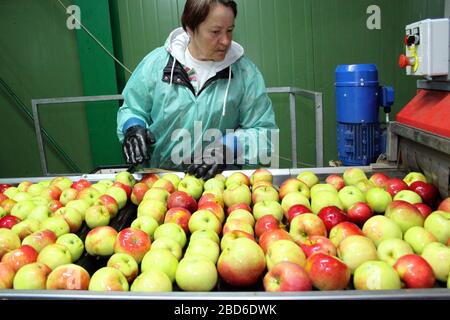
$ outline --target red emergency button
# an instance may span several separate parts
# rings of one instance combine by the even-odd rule
[[[400,68],[405,68],[410,65],[410,61],[408,57],[406,55],[402,54],[401,54],[399,58],[399,64]]]

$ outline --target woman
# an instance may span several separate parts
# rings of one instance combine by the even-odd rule
[[[234,1],[224,0],[187,0],[181,19],[182,27],[175,30],[170,34],[164,46],[156,49],[147,55],[137,67],[130,78],[123,92],[124,103],[118,112],[118,137],[123,143],[124,154],[127,162],[135,164],[150,160],[150,166],[168,169],[187,168],[188,173],[207,179],[227,168],[244,164],[261,164],[261,154],[272,155],[273,144],[272,140],[278,133],[271,101],[267,95],[263,78],[256,66],[245,56],[243,48],[231,39],[238,7]]]

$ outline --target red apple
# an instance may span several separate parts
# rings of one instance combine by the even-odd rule
[[[0,193],[2,193],[7,189],[13,186],[11,184],[3,183],[1,184],[0,185]]]
[[[140,182],[143,182],[147,184],[150,189],[153,186],[154,182],[160,179],[160,178],[157,174],[153,173],[147,173],[149,174],[145,174],[140,180]]]
[[[125,253],[131,256],[135,259],[137,263],[141,262],[145,254],[150,250],[151,244],[150,236],[145,232],[139,229],[127,228],[122,230],[118,233],[116,241],[114,245],[114,253]]]
[[[2,257],[1,262],[9,264],[13,267],[14,271],[16,272],[23,266],[37,261],[38,252],[30,245],[23,245],[18,248],[7,253]]]
[[[37,231],[29,235],[22,240],[22,245],[29,245],[33,247],[38,253],[45,247],[50,244],[56,243],[57,237],[53,231],[47,229],[43,229],[38,231]]]
[[[199,207],[205,204],[205,203],[212,202],[216,203],[222,207],[223,208],[224,208],[224,204],[223,197],[221,193],[217,194],[211,192],[205,191],[199,199],[198,202],[198,207]]]
[[[438,198],[439,192],[438,190],[433,184],[422,181],[414,181],[409,187],[409,189],[415,192],[422,198],[423,202],[431,206],[435,205]]]
[[[420,256],[416,254],[409,254],[399,257],[393,266],[393,267],[397,272],[400,276],[401,279],[405,284],[407,288],[433,288],[435,283],[435,278],[433,270],[429,264],[425,259]]]
[[[353,235],[360,235],[364,236],[364,234],[362,230],[355,224],[351,222],[345,221],[347,222],[342,222],[332,228],[329,233],[328,237],[335,246],[337,248],[340,242],[347,237]]]
[[[132,191],[132,187],[123,183],[119,182],[120,181],[116,181],[111,185],[114,186],[119,187],[123,189],[126,193],[127,194],[127,198],[130,198]]]
[[[374,214],[372,209],[367,203],[363,202],[356,202],[348,208],[347,212],[347,216],[349,221],[361,226]]]
[[[327,237],[314,235],[309,237],[302,243],[300,245],[307,258],[312,255],[319,252],[334,256],[336,256],[337,252],[336,248],[332,242]]]
[[[72,188],[79,191],[83,189],[91,186],[92,184],[88,180],[84,179],[80,179],[78,180],[73,182],[71,186],[71,188]]]
[[[64,206],[65,205],[58,200],[54,200],[54,199],[49,202],[48,206],[51,212],[55,212],[60,208]]]
[[[145,193],[149,190],[149,188],[147,184],[143,182],[138,182],[132,187],[132,191],[130,197],[131,202],[137,205],[139,205],[144,197]]]
[[[297,204],[290,207],[287,212],[287,218],[289,223],[298,215],[306,213],[312,213],[311,209],[305,206],[306,205]]]
[[[263,283],[265,291],[270,292],[302,291],[312,291],[312,283],[307,273],[302,267],[295,263],[287,261],[283,261],[276,264],[271,268],[269,272],[264,276]]]
[[[335,206],[326,206],[321,209],[318,214],[319,218],[321,218],[324,223],[328,233],[335,225],[348,220],[347,216],[345,212],[339,208]]]
[[[0,219],[0,228],[5,228],[10,229],[15,225],[21,221],[21,219],[16,216],[12,215],[7,215]]]
[[[404,190],[409,190],[409,188],[405,181],[399,178],[390,178],[392,179],[388,179],[385,183],[386,191],[390,193],[393,198],[399,191]]]
[[[189,232],[189,226],[188,226],[191,215],[191,214],[188,209],[187,209],[183,207],[171,207],[166,213],[164,219],[164,223],[167,223],[171,222],[176,223],[181,226],[185,233],[188,234]]]
[[[419,211],[424,218],[426,218],[433,212],[432,208],[428,205],[424,203],[415,203],[414,205]]]
[[[191,213],[197,211],[198,206],[196,201],[191,195],[186,192],[182,191],[176,191],[172,193],[168,197],[167,201],[167,205],[168,209],[174,208],[177,207],[181,207],[185,208]]]
[[[325,181],[327,184],[331,184],[337,191],[341,190],[345,185],[344,179],[340,175],[336,174],[331,174],[326,177]]]
[[[55,185],[50,185],[50,186],[44,189],[40,194],[42,196],[51,200],[59,200],[62,193],[62,190],[58,187]]]
[[[373,173],[369,179],[369,181],[370,181],[377,187],[385,188],[386,184],[386,182],[390,179],[388,178],[390,177],[383,173]]]
[[[256,237],[260,238],[262,234],[267,231],[270,230],[280,229],[280,222],[272,215],[264,215],[264,216],[257,220],[254,228]]]
[[[349,267],[339,259],[333,256],[322,253],[316,253],[309,257],[306,262],[305,269],[312,282],[314,287],[320,290],[342,290],[346,289],[349,283],[351,275],[351,271]]]
[[[294,241],[299,245],[303,242],[309,237],[314,235],[327,236],[327,230],[325,225],[321,218],[315,214],[311,213],[305,213],[294,218],[290,224],[289,233]]]
[[[227,216],[233,211],[238,209],[242,209],[246,210],[251,213],[252,213],[252,209],[251,208],[248,204],[244,203],[237,203],[239,204],[235,204],[227,208]]]
[[[292,240],[292,238],[288,232],[286,230],[282,229],[272,229],[274,230],[269,230],[263,233],[259,238],[258,242],[265,254],[270,244],[271,243],[278,240],[284,239],[288,240]]]

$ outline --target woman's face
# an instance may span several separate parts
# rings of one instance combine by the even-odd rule
[[[219,61],[224,60],[226,54],[232,42],[232,35],[234,27],[234,23],[235,17],[232,9],[220,4],[215,4],[211,6],[208,17],[198,26],[197,30],[193,31],[188,28],[188,32],[191,38],[189,46],[190,53],[198,60]]]

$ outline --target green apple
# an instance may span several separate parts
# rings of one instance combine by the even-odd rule
[[[130,288],[130,292],[170,292],[173,290],[172,283],[168,277],[165,273],[159,270],[155,269],[150,269],[145,272],[141,273],[133,282]]]
[[[166,237],[163,236],[153,241],[151,245],[151,250],[154,249],[166,249],[170,251],[177,259],[178,261],[182,258],[183,254],[183,251],[179,243],[173,239]],[[210,231],[214,233],[216,232],[212,231]]]
[[[73,183],[73,181],[67,177],[61,176],[60,177],[56,177],[52,179],[51,179],[49,187],[50,186],[54,186],[58,187],[61,191],[65,191],[63,190],[70,188]]]
[[[102,205],[95,205],[88,208],[85,213],[85,221],[87,225],[90,229],[94,229],[96,227],[109,225],[110,221],[110,214],[106,207]]]
[[[387,263],[383,261],[366,261],[356,268],[353,279],[354,286],[356,290],[397,290],[401,289],[401,282],[399,274],[395,270],[394,268]]]
[[[323,191],[328,191],[338,194],[338,192],[331,184],[325,183],[321,183],[314,185],[310,190],[310,197],[313,198],[318,192]]]
[[[72,200],[67,203],[65,207],[67,208],[71,208],[75,209],[79,212],[80,212],[84,220],[85,218],[85,213],[88,208],[89,208],[89,204],[86,200],[80,199],[75,199],[77,200]]]
[[[47,278],[50,273],[53,270],[45,264],[40,262],[33,262],[35,263],[28,264],[19,269],[16,274],[13,281],[13,288],[21,290],[45,290],[46,286]]]
[[[168,199],[170,195],[169,191],[163,188],[153,187],[146,191],[141,201],[142,203],[142,200],[157,200],[167,204]],[[137,203],[138,204],[141,202]]]
[[[72,258],[72,262],[75,262],[80,258],[84,251],[84,245],[83,241],[79,238],[79,236],[73,233],[68,233],[59,237],[56,241],[57,244],[60,244],[65,246],[70,252]]]
[[[369,190],[374,187],[373,183],[370,180],[365,179],[358,181],[355,185],[355,187],[359,189],[361,192],[365,193]]]
[[[27,191],[30,195],[34,196],[38,196],[42,191],[44,188],[45,187],[37,183],[34,184],[30,185]]]
[[[196,200],[197,200],[201,197],[203,190],[203,185],[202,181],[194,176],[188,175],[187,175],[179,182],[178,187],[178,191],[183,191],[189,194]]]
[[[283,208],[281,204],[276,201],[272,200],[267,200],[269,201],[261,201],[254,204],[253,209],[253,215],[256,220],[258,220],[265,215],[271,214],[272,215],[279,221],[281,222],[284,216]],[[241,211],[246,211],[242,209],[241,209]],[[260,187],[258,190],[261,189]]]
[[[450,248],[443,244],[439,242],[434,242],[428,244],[425,246],[421,255],[431,266],[435,275],[436,279],[443,282],[447,281],[450,274]]]
[[[77,199],[78,191],[78,190],[71,188],[70,188],[63,190],[59,198],[59,201],[64,205],[66,205],[69,201]]]
[[[359,202],[366,202],[366,198],[363,193],[363,192],[358,189],[357,187],[353,186],[344,186],[338,193],[339,200],[341,201],[344,210],[347,211],[354,203]]]
[[[424,228],[431,233],[437,238],[440,243],[447,244],[450,237],[450,212],[447,212],[440,210],[431,213],[426,219],[424,223]]]
[[[17,202],[21,202],[27,200],[31,200],[32,196],[32,195],[28,193],[23,191],[19,191],[13,195],[12,199]]]
[[[177,259],[170,251],[166,249],[157,248],[153,248],[147,252],[144,256],[141,263],[141,272],[145,272],[152,269],[156,269],[161,271],[165,273],[169,278],[172,283],[175,279],[175,274],[179,263]]]
[[[343,175],[343,180],[344,178],[345,185],[356,185],[356,183],[362,180],[368,180],[368,179],[365,173],[361,168],[353,167],[354,168],[349,168],[344,170]]]
[[[377,248],[372,240],[366,237],[358,235],[352,235],[342,240],[337,248],[338,257],[352,270],[352,273],[363,263],[367,261],[374,260],[378,260]]]
[[[202,239],[204,238],[209,239],[217,243],[218,244],[220,243],[220,239],[217,233],[211,230],[207,230],[201,229],[203,230],[198,230],[191,233],[190,237],[190,241],[194,241],[197,239]]]
[[[73,208],[62,207],[58,209],[51,215],[54,217],[61,217],[68,223],[70,230],[70,232],[74,233],[78,231],[80,229],[83,222],[83,216],[78,210]]]
[[[41,205],[45,205],[50,206],[52,202],[56,202],[55,201],[59,202],[59,200],[55,200],[53,199],[51,200],[45,197],[37,195],[38,196],[33,196],[31,199],[32,202],[37,206]],[[61,205],[62,207],[62,204]]]
[[[72,263],[72,257],[69,249],[65,245],[54,243],[55,244],[50,244],[42,249],[39,254],[37,258],[37,262],[40,262],[45,264],[52,269],[52,270],[61,265],[68,264]]]
[[[165,213],[167,212],[167,208],[166,204],[160,201],[151,199],[149,200],[143,200],[139,205],[137,209],[137,217],[145,216],[149,216],[154,218],[158,223],[158,224],[162,224],[164,220]]]
[[[407,230],[404,235],[404,239],[413,249],[416,254],[422,254],[424,248],[428,243],[440,241],[433,234],[424,228],[419,226],[415,226]]]
[[[21,244],[21,240],[18,235],[9,229],[5,228],[0,228],[0,260],[3,256],[3,255],[10,251],[14,250],[20,247]]]
[[[272,186],[264,186],[266,187],[262,187],[258,188],[252,192],[252,203],[255,204],[261,201],[278,201],[279,199],[279,194],[277,190]]]
[[[13,186],[12,186],[10,187],[9,187],[3,191],[3,194],[9,198],[12,199],[15,194],[19,192],[20,192],[17,187]]]
[[[188,226],[191,233],[192,233],[198,230],[211,230],[219,234],[221,234],[222,226],[219,220],[215,214],[210,211],[205,209],[201,209],[193,213],[189,221]]]
[[[104,267],[97,270],[92,276],[90,281],[88,290],[93,291],[129,291],[129,285],[127,280],[123,273],[117,269],[110,267]]]
[[[109,226],[101,226],[90,230],[86,236],[85,243],[85,248],[88,254],[94,256],[103,256],[101,257],[111,256],[114,252],[114,246],[118,232],[113,228]]]
[[[206,238],[200,238],[198,239],[190,240],[189,244],[186,250],[184,257],[191,255],[202,255],[206,257],[211,260],[216,265],[220,253],[220,249],[218,244],[214,241]]]
[[[170,180],[164,179],[160,178],[162,179],[157,180],[153,183],[151,188],[159,188],[167,190],[170,193],[172,193],[176,191],[176,188]]]
[[[170,181],[177,190],[179,183],[181,180],[181,179],[177,174],[171,173],[168,173],[164,174],[160,177],[163,179]]]
[[[132,228],[139,229],[145,232],[150,236],[153,241],[154,239],[154,233],[157,227],[159,226],[157,221],[153,217],[149,216],[142,216],[138,217],[132,221],[131,226]]]
[[[12,208],[10,214],[15,216],[21,219],[21,220],[25,220],[34,208],[36,206],[34,202],[31,200],[23,200],[25,201],[17,202]]]
[[[405,241],[400,239],[394,238],[390,238],[392,239],[387,239],[380,242],[377,248],[377,252],[379,260],[385,261],[391,266],[393,266],[397,260],[399,258],[404,255],[413,253],[413,248]]]
[[[124,189],[117,186],[110,186],[105,193],[106,194],[112,197],[116,200],[120,210],[121,209],[126,205],[128,199],[127,194]]]
[[[298,174],[296,178],[304,183],[310,188],[315,185],[319,183],[319,179],[317,175],[314,173],[310,171],[305,171]]]
[[[427,182],[427,180],[424,174],[420,172],[410,172],[405,176],[403,180],[408,186],[412,184],[412,183],[416,181],[420,181]]]
[[[213,290],[215,288],[218,281],[218,273],[215,264],[205,257],[199,256],[190,256],[181,260],[176,271],[175,279],[179,288],[184,291],[199,291],[204,292]]]
[[[107,267],[111,267],[117,269],[123,273],[129,283],[132,283],[137,276],[139,272],[139,267],[135,259],[131,256],[125,253],[115,253],[108,259],[107,263]]]
[[[282,200],[288,193],[295,192],[300,192],[304,194],[308,199],[311,197],[311,191],[309,187],[303,182],[295,178],[289,178],[289,179],[282,181],[284,182],[280,185],[279,192],[279,196]],[[317,186],[315,190],[317,190]]]
[[[50,244],[55,243],[57,239],[56,235],[51,231],[47,229],[43,229],[29,235],[22,240],[22,245],[29,245],[33,247],[38,253],[45,247]]]
[[[79,191],[76,199],[83,199],[88,202],[90,206],[94,205],[95,203],[101,195],[99,191],[91,186],[90,186]],[[113,188],[114,187],[112,187],[107,190],[107,195],[110,191],[109,190]]]
[[[414,226],[424,226],[424,218],[418,209],[412,204],[405,201],[395,200],[389,204],[386,209],[385,216],[394,221],[401,229],[403,234],[410,228]]]
[[[224,225],[222,230],[222,234],[224,235],[235,230],[238,230],[243,231],[253,236],[254,236],[254,230],[252,226],[247,222],[242,220],[234,219],[227,219],[226,223]]]
[[[183,249],[186,243],[187,239],[187,238],[185,233],[181,226],[176,223],[165,223],[157,227],[154,233],[154,239],[157,239],[164,236],[167,237],[171,238],[178,242]]]
[[[306,262],[306,257],[302,249],[294,242],[289,240],[281,239],[273,242],[269,244],[266,254],[266,261],[268,270],[271,270],[273,266],[280,262],[287,261],[297,264],[302,267],[304,267]]]
[[[259,181],[266,181],[272,183],[273,181],[273,175],[268,169],[262,168],[257,168],[250,176],[250,183],[252,186]]]
[[[48,205],[38,205],[32,209],[27,218],[34,219],[38,221],[42,222],[51,216],[52,213]]]
[[[225,189],[225,185],[224,181],[216,178],[211,178],[207,180],[204,185],[204,190],[220,190],[223,192]]]
[[[400,190],[393,198],[393,200],[402,200],[411,203],[411,204],[422,203],[422,200],[420,196],[415,192],[411,190]]]
[[[335,191],[320,191],[315,194],[311,199],[311,208],[313,212],[313,213],[318,214],[321,209],[328,206],[335,206],[341,209],[342,210],[344,210],[344,206],[339,198],[337,191],[330,185],[334,190]]]
[[[11,230],[12,231],[18,235],[21,240],[22,240],[27,236],[41,229],[41,224],[38,220],[27,218],[28,219],[19,222],[12,227]]]
[[[225,184],[226,188],[228,188],[232,185],[243,185],[250,186],[250,179],[247,175],[242,172],[233,172],[231,175],[226,178]]]
[[[234,210],[228,215],[227,222],[231,220],[241,220],[249,224],[253,228],[255,224],[255,219],[254,215],[246,210],[242,209],[237,209],[235,210]],[[278,204],[280,212],[281,212],[281,216],[280,220],[282,219],[283,215],[281,206]]]
[[[386,217],[382,215],[377,215],[368,219],[364,224],[362,228],[363,233],[370,239],[378,246],[383,240],[395,238],[398,239],[402,239],[403,234],[399,226],[393,221]]]
[[[106,185],[107,187],[108,188],[112,186],[114,182],[115,181],[113,181],[110,179],[100,179],[97,183]]]
[[[234,184],[229,186],[228,186],[223,193],[223,199],[226,206],[229,207],[236,204],[243,203],[250,205],[251,203],[251,192],[249,188],[246,184]]]
[[[105,193],[109,187],[106,184],[100,183],[97,182],[97,183],[92,184],[91,187],[99,191],[101,195],[102,194],[106,194]]]
[[[309,200],[303,193],[299,192],[291,192],[284,196],[281,202],[281,206],[283,210],[283,213],[286,217],[288,211],[290,207],[297,204],[301,204],[307,207],[307,208],[311,208],[311,205]]]
[[[392,202],[392,198],[389,192],[388,192],[384,189],[380,187],[373,187],[366,192],[365,197],[366,195],[366,200],[368,204],[372,209],[374,211],[377,213],[384,213],[388,205]]]
[[[136,182],[136,180],[132,173],[131,173],[127,171],[121,171],[115,175],[115,181],[122,183],[128,186],[133,187]]]

